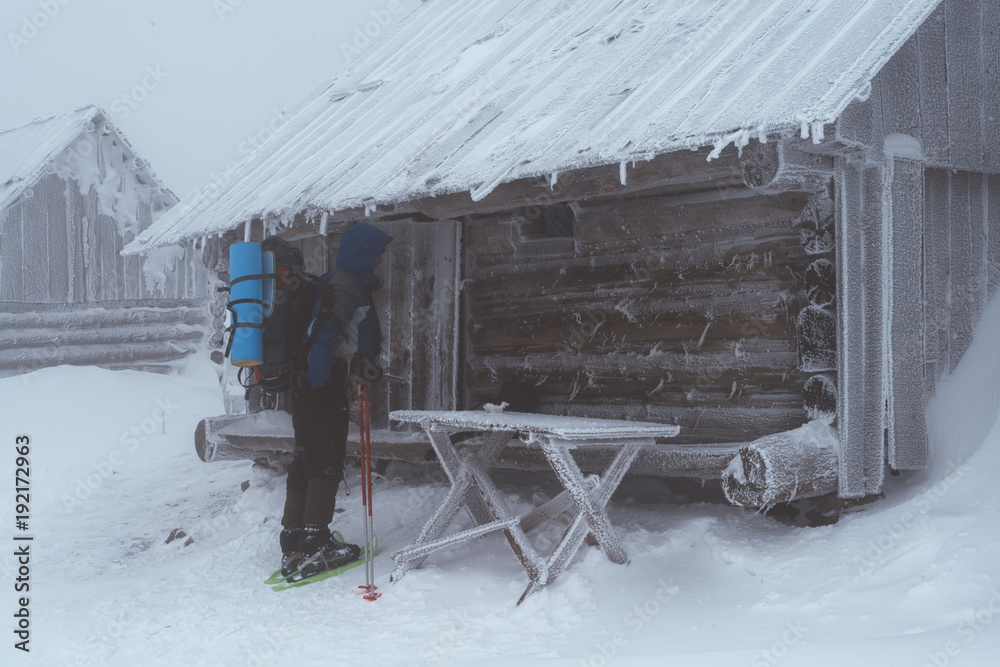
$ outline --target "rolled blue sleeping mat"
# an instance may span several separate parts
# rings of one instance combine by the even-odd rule
[[[263,360],[263,280],[259,277],[262,273],[262,253],[260,243],[242,242],[230,245],[230,297],[229,308],[233,317],[231,341],[231,362],[234,366],[245,367],[259,365]]]

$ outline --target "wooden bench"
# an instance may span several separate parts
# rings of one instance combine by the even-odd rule
[[[519,413],[493,413],[474,411],[392,411],[390,419],[418,424],[424,429],[453,487],[412,545],[395,553],[392,581],[398,581],[412,567],[418,567],[430,552],[495,531],[502,531],[530,580],[518,603],[557,578],[589,535],[593,535],[605,555],[615,563],[627,564],[629,557],[604,508],[643,446],[653,446],[659,438],[674,438],[680,429],[674,425]],[[565,491],[523,516],[512,515],[489,475],[503,449],[517,436],[526,448],[540,449]],[[545,521],[574,506],[577,515],[553,551],[544,557],[536,552],[525,534]],[[617,451],[599,478],[586,479],[570,451],[595,447]],[[461,431],[481,431],[488,435],[479,450],[460,456],[450,436]],[[474,521],[474,528],[441,537],[463,507]]]
[[[201,460],[207,462],[241,460],[262,461],[281,471],[291,461],[294,439],[290,416],[282,411],[266,410],[253,414],[222,415],[205,418],[198,424],[194,434],[195,448]],[[717,479],[745,443],[685,444],[664,443],[642,446],[630,470],[634,474],[705,479]],[[378,462],[399,461],[414,463],[432,462],[437,460],[430,440],[423,429],[412,431],[372,429],[373,459]],[[497,459],[495,468],[536,471],[549,470],[550,466],[539,447],[525,447],[523,442],[515,438],[504,447]],[[588,447],[575,449],[572,455],[583,472],[598,473],[607,469],[617,452],[613,448]],[[455,444],[457,451],[477,451],[484,444],[485,436],[481,434]],[[359,443],[357,426],[352,423],[348,438],[347,456],[357,460]]]

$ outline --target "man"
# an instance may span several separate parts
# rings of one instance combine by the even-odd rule
[[[355,223],[345,232],[339,245],[335,268],[321,278],[332,289],[319,291],[306,334],[309,341],[306,377],[292,389],[292,414],[295,437],[295,459],[289,468],[280,542],[282,553],[282,575],[289,576],[297,570],[305,578],[358,559],[361,551],[357,545],[341,543],[332,536],[329,527],[334,514],[336,493],[343,476],[349,416],[350,398],[358,384],[374,381],[381,375],[377,362],[381,346],[381,332],[371,295],[379,285],[373,271],[392,238],[368,223]]]

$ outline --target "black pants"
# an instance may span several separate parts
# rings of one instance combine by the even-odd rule
[[[306,524],[327,525],[332,521],[337,488],[343,476],[349,420],[349,402],[341,382],[335,382],[333,387],[292,389],[292,416],[295,435],[295,457],[288,470],[285,508],[282,525],[288,528],[297,528]]]

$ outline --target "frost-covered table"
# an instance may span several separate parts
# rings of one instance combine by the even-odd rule
[[[496,413],[473,411],[394,411],[389,415],[392,420],[416,423],[425,429],[452,486],[445,500],[424,527],[414,543],[392,555],[397,564],[391,578],[396,581],[434,550],[502,529],[512,550],[524,567],[530,582],[518,603],[543,586],[552,582],[567,565],[589,534],[593,534],[606,556],[614,562],[624,564],[630,560],[604,509],[642,446],[654,444],[657,438],[675,437],[679,430],[677,426],[661,424],[508,412]],[[527,446],[536,446],[541,449],[565,490],[554,498],[523,516],[512,515],[488,474],[503,449],[514,437],[520,437]],[[546,557],[538,554],[525,534],[574,505],[577,510],[576,517],[552,552]],[[619,450],[602,476],[585,479],[569,451],[578,447],[609,447]],[[483,446],[474,454],[460,457],[449,436],[460,431],[483,431],[489,434]],[[472,528],[446,537],[441,536],[464,506],[476,525]]]

